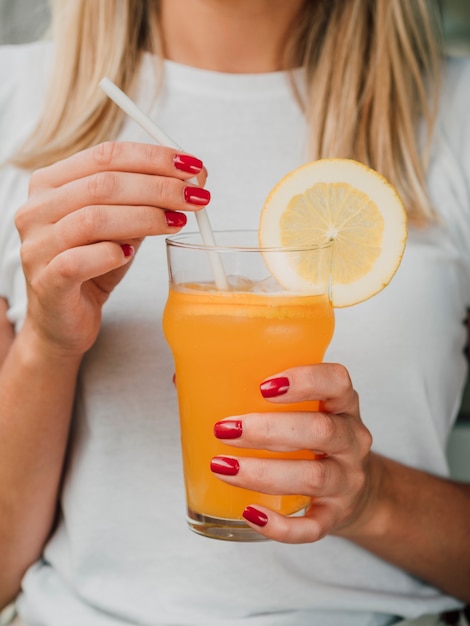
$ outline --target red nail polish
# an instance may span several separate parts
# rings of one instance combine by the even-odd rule
[[[265,381],[260,385],[260,389],[261,393],[264,398],[271,398],[286,394],[289,389],[289,381],[287,377],[280,377],[278,378],[273,378]]]
[[[134,247],[129,244],[121,244],[121,248],[125,257],[127,258],[131,257],[134,253]]]
[[[232,476],[237,474],[239,470],[239,462],[234,458],[218,456],[211,459],[210,465],[211,469],[214,473]]]
[[[168,226],[173,227],[181,227],[185,225],[187,221],[186,214],[173,211],[165,211],[165,216]]]
[[[247,506],[243,512],[242,516],[248,521],[258,526],[262,527],[266,525],[268,521],[268,517],[262,512],[251,506]]]
[[[195,175],[196,174],[200,173],[203,167],[203,164],[201,160],[189,155],[181,154],[177,154],[173,157],[173,161],[175,168],[181,171]]]
[[[214,434],[216,438],[221,439],[234,439],[239,438],[242,434],[242,422],[239,420],[226,420],[218,422],[214,425]]]
[[[184,188],[184,198],[187,203],[203,206],[207,205],[210,200],[210,192],[204,188],[198,187],[191,187],[189,186]]]

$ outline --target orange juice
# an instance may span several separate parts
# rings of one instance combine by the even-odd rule
[[[275,405],[261,397],[259,386],[264,379],[292,366],[321,362],[333,334],[334,322],[333,309],[326,295],[321,296],[222,291],[205,286],[172,285],[163,318],[164,331],[174,357],[181,426],[182,449],[189,519],[209,519],[242,520],[242,512],[248,504],[261,504],[287,515],[302,511],[310,504],[306,496],[267,495],[228,485],[213,475],[210,469],[210,459],[217,455],[242,456],[271,456],[285,458],[307,458],[311,452],[279,453],[233,448],[216,439],[213,433],[214,423],[227,417],[253,412],[317,410],[317,402]]]

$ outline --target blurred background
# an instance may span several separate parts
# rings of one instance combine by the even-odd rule
[[[442,0],[443,10],[443,23],[446,47],[449,54],[460,56],[470,56],[470,0]]]
[[[50,16],[48,4],[47,0],[0,0],[0,44],[4,44],[23,43],[36,40],[42,36],[48,25]]]
[[[8,44],[21,43],[33,41],[43,36],[49,24],[50,14],[47,0],[0,0],[0,44]],[[446,53],[453,56],[470,56],[470,0],[441,0],[443,13],[443,27]],[[454,430],[449,446],[449,452],[452,471],[455,477],[470,480],[470,383],[468,383],[459,420]]]
[[[41,36],[47,27],[50,17],[47,0],[0,0],[0,44],[11,43],[21,43],[35,40]],[[453,55],[470,55],[470,0],[441,0],[443,8],[444,29],[447,51]]]
[[[42,36],[49,22],[49,10],[47,0],[0,0],[0,44],[9,43],[21,43],[34,40]],[[456,55],[470,55],[470,0],[441,0],[443,9],[444,29],[446,45],[449,54]]]

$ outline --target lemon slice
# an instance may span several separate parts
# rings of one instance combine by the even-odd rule
[[[314,244],[319,245],[332,241],[331,294],[333,306],[344,307],[359,303],[375,295],[388,284],[399,267],[404,251],[407,235],[407,219],[405,210],[396,190],[382,175],[360,163],[349,159],[322,159],[297,168],[285,176],[268,195],[261,213],[259,229],[259,242],[261,247],[302,247]],[[308,291],[316,281],[314,263],[308,263],[308,252],[304,252],[290,261],[271,263],[266,259],[270,271],[283,286],[292,290]]]

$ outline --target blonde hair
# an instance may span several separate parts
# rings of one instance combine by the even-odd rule
[[[286,68],[302,65],[306,71],[306,94],[302,103],[311,129],[310,146],[311,158],[338,157],[358,159],[379,171],[396,186],[408,210],[410,219],[416,223],[425,222],[433,215],[426,188],[425,177],[430,139],[436,113],[439,87],[440,43],[437,0],[306,0],[299,16],[284,60]],[[108,76],[126,92],[131,93],[144,50],[162,57],[162,45],[158,30],[160,2],[147,0],[54,0],[53,25],[56,60],[50,83],[46,107],[33,134],[15,157],[14,162],[20,167],[34,169],[54,162],[84,148],[117,136],[124,116],[96,86],[103,76]],[[428,141],[421,145],[418,136],[421,121],[426,125]]]

